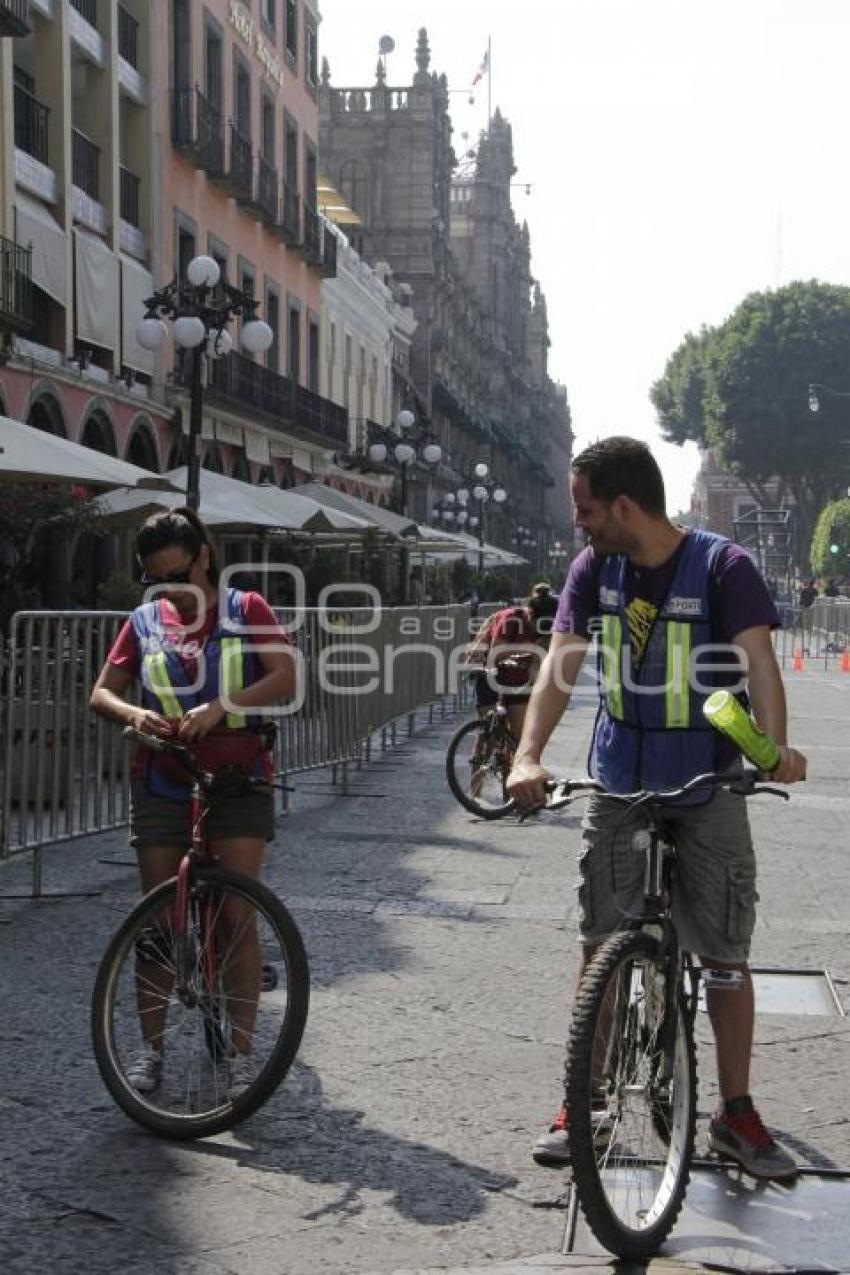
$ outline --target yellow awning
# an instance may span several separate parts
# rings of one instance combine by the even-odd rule
[[[326,178],[319,176],[317,184],[317,197],[319,210],[327,219],[340,226],[358,226],[363,224],[362,219],[346,202],[344,198]]]

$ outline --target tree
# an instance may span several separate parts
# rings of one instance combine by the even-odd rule
[[[847,575],[850,564],[850,499],[843,498],[827,504],[820,513],[811,542],[810,557],[812,570],[819,575],[842,578]]]
[[[797,509],[803,545],[808,543],[817,513],[840,484],[841,436],[850,436],[850,400],[824,398],[823,409],[816,418],[808,409],[808,385],[813,382],[846,388],[850,333],[850,288],[810,281],[794,283],[773,292],[750,294],[721,326],[688,336],[667,362],[664,375],[650,390],[665,439],[679,443],[692,439],[713,450],[720,464],[747,484],[763,505],[769,503],[764,485],[777,478],[781,501],[791,496]]]

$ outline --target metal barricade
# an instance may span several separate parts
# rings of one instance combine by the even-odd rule
[[[0,861],[27,850],[34,850],[33,894],[40,893],[40,849],[45,845],[123,826],[129,818],[130,755],[117,726],[90,712],[91,690],[127,614],[119,612],[37,612],[20,612],[13,617],[7,639],[0,646]],[[456,707],[464,698],[457,676],[457,653],[469,637],[469,606],[450,606],[291,612],[279,611],[279,618],[290,631],[300,671],[297,701],[280,715],[276,767],[282,778],[320,767],[344,767],[358,760],[371,735],[437,700],[454,695]]]

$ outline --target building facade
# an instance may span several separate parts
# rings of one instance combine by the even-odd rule
[[[497,111],[467,164],[459,168],[452,147],[446,78],[431,72],[427,32],[421,30],[416,51],[416,71],[409,87],[389,87],[380,62],[374,85],[343,89],[332,86],[329,67],[323,63],[320,92],[320,149],[323,171],[361,220],[351,239],[367,262],[387,262],[397,283],[407,284],[417,325],[411,349],[407,402],[443,449],[443,463],[420,488],[414,511],[420,518],[429,515],[429,503],[467,478],[475,464],[484,461],[509,493],[504,516],[489,516],[487,538],[508,545],[520,510],[542,559],[547,536],[569,525],[569,509],[546,506],[555,463],[560,468],[571,444],[567,403],[547,375],[548,329],[543,293],[531,278],[529,229],[517,224],[509,197],[514,169],[511,128]],[[549,461],[557,438],[557,460]]]

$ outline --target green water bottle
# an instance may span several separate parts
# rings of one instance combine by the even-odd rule
[[[756,725],[750,716],[730,691],[720,690],[710,695],[703,706],[703,713],[712,726],[733,741],[749,761],[759,769],[766,772],[772,771],[780,762],[780,753],[776,743]]]

